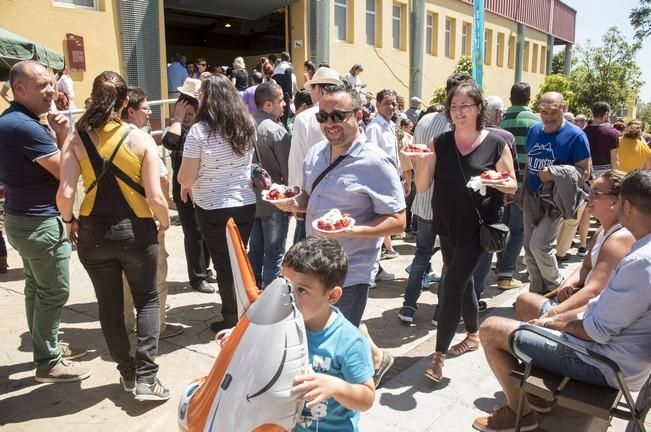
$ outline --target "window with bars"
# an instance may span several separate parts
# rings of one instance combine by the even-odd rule
[[[472,24],[465,21],[462,25],[461,46],[461,52],[463,56],[471,56],[472,34]]]
[[[446,17],[445,26],[445,56],[451,59],[455,59],[455,51],[456,21],[454,18]]]
[[[505,34],[503,33],[498,32],[497,36],[496,45],[497,56],[496,59],[496,64],[499,68],[504,66],[504,48]]]
[[[98,10],[98,0],[54,0],[53,3],[58,6],[62,6],[76,8],[80,8]]]
[[[377,4],[377,0],[366,0],[366,43],[369,45],[376,45],[376,34]]]
[[[402,31],[401,25],[402,9],[401,5],[393,4],[392,11],[392,29],[393,49],[402,49],[401,31]]]

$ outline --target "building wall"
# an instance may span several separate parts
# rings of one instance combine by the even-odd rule
[[[335,0],[331,0],[330,25],[330,64],[344,76],[354,63],[360,63],[365,67],[360,79],[367,84],[366,90],[376,92],[384,88],[395,88],[400,95],[409,96],[409,8],[406,0],[376,0],[376,46],[368,45],[366,39],[366,0],[348,0],[347,40],[338,40],[335,25]],[[471,5],[458,0],[427,0],[425,20],[427,25],[427,13],[437,18],[433,31],[433,54],[423,53],[423,101],[428,102],[436,88],[445,86],[445,82],[461,57],[461,45],[463,23],[471,24],[468,42],[470,48],[472,36],[473,9]],[[508,46],[510,38],[517,40],[517,26],[516,22],[486,11],[485,29],[492,32],[490,48],[491,58],[484,66],[484,90],[486,95],[500,95],[508,106],[509,93],[515,77],[515,43],[513,47],[512,61],[509,65]],[[528,66],[521,77],[532,86],[532,94],[536,94],[545,77],[545,61],[542,57],[542,47],[546,51],[547,35],[527,26],[526,37],[528,44]],[[401,7],[401,41],[399,50],[393,47],[393,5]],[[445,54],[445,28],[446,18],[454,19],[454,49],[449,58]],[[503,35],[503,43],[500,51],[497,47],[497,39]],[[532,67],[534,48],[536,52],[536,68]],[[498,52],[502,51],[500,66],[497,62]],[[302,71],[301,65],[295,62],[298,71]],[[309,40],[306,33],[304,40]],[[428,47],[425,41],[424,50]],[[297,3],[306,3],[302,0]]]
[[[57,6],[52,0],[2,0],[2,26],[8,30],[39,43],[46,47],[67,55],[65,33],[72,33],[83,37],[84,41],[86,64],[86,72],[71,72],[75,93],[75,104],[81,108],[86,97],[90,96],[93,79],[100,73],[106,70],[122,71],[120,55],[119,23],[116,0],[97,0],[98,10]],[[5,109],[6,103],[0,99],[0,109]]]

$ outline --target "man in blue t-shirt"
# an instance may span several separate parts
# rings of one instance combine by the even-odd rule
[[[52,78],[45,67],[35,61],[22,61],[11,67],[10,80],[14,98],[9,108],[0,115],[0,183],[4,184],[6,192],[5,208],[6,212],[5,225],[8,241],[20,254],[24,264],[26,315],[33,346],[33,357],[36,368],[36,382],[67,382],[80,380],[89,376],[90,371],[71,362],[64,358],[76,358],[86,353],[73,353],[67,344],[60,343],[57,337],[61,313],[69,294],[69,266],[71,246],[66,232],[75,219],[67,221],[62,220],[57,209],[56,196],[59,183],[60,148],[68,136],[68,119],[62,114],[50,111],[55,91]],[[56,144],[47,127],[38,122],[41,115],[47,115],[47,120],[56,134]]]
[[[590,155],[589,144],[585,135],[581,129],[564,120],[563,114],[565,103],[562,94],[550,91],[542,96],[540,106],[541,123],[534,125],[529,131],[526,144],[527,164],[524,179],[524,188],[527,192],[522,195],[524,210],[524,240],[525,256],[530,279],[529,291],[544,294],[556,288],[562,282],[552,245],[558,234],[562,220],[561,214],[549,214],[543,210],[539,196],[542,184],[554,181],[547,167],[554,165],[571,165],[581,169],[584,181],[590,175]]]

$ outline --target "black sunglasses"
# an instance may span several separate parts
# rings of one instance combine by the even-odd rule
[[[320,111],[315,113],[316,119],[318,123],[323,123],[327,122],[330,117],[334,123],[339,123],[343,121],[347,118],[349,114],[354,112],[358,110],[335,110],[330,113],[324,111]]]

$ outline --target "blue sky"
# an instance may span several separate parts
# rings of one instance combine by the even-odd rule
[[[628,16],[631,10],[639,5],[639,0],[611,0],[607,1],[599,0],[561,0],[566,4],[573,8],[577,11],[576,28],[576,42],[584,46],[587,40],[591,40],[593,45],[601,45],[601,37],[611,26],[617,26],[630,43],[633,39],[634,30],[630,24]],[[642,101],[651,102],[651,59],[651,39],[647,38],[637,56],[637,62],[642,71],[645,83],[641,90],[640,97]]]

